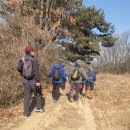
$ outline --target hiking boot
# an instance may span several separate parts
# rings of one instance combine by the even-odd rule
[[[70,98],[70,102],[74,102],[74,99],[72,98]]]
[[[35,109],[35,112],[40,112],[40,113],[44,112],[44,109]]]
[[[90,90],[86,90],[86,95],[85,95],[88,99],[90,96]]]
[[[29,117],[27,116],[22,117],[25,119],[26,119]]]
[[[82,96],[82,94],[79,94],[80,99]]]
[[[55,100],[52,102],[56,103],[59,101]]]
[[[90,91],[90,95],[89,99],[93,99],[93,90]]]

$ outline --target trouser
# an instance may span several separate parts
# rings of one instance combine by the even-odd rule
[[[76,84],[71,84],[70,91],[70,99],[74,99],[74,90],[75,92],[75,100],[78,100],[79,96],[80,85],[82,84],[80,84],[74,83]]]
[[[79,91],[81,95],[84,89],[85,85],[86,84],[81,84],[80,90]]]
[[[60,96],[60,90],[59,92],[61,85],[62,84],[57,83],[53,83],[53,86],[52,97],[54,100],[58,100]]]
[[[61,89],[64,90],[65,90],[66,81],[63,81],[62,86],[61,84]]]
[[[43,107],[42,98],[42,94],[41,87],[36,87],[35,85],[25,84],[24,85],[24,116],[28,116],[30,113],[30,103],[32,91],[33,91],[35,96],[36,96],[36,109],[42,109]]]
[[[90,98],[94,97],[93,96],[94,86],[94,84],[87,84],[85,90],[86,88],[86,96]]]
[[[86,84],[86,88],[84,89],[92,91],[94,90],[94,84]]]

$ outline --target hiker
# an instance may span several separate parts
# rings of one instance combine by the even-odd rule
[[[52,77],[53,90],[52,91],[52,98],[54,101],[54,103],[58,103],[57,102],[60,96],[60,89],[62,86],[63,80],[66,80],[65,74],[65,70],[62,64],[63,62],[63,60],[59,59],[57,64],[54,64],[50,72],[48,77]]]
[[[77,60],[73,71],[71,75],[70,85],[71,84],[69,99],[70,97],[70,102],[71,102],[75,101],[73,100],[78,101],[79,95],[80,87],[82,83],[82,81],[84,78],[87,82],[88,80],[88,78],[85,71],[82,66],[81,60]],[[74,96],[74,89],[76,91],[75,94],[75,99]]]
[[[21,75],[23,79],[24,91],[24,118],[27,118],[29,116],[30,112],[30,106],[31,94],[33,90],[35,97],[36,95],[36,106],[35,111],[38,112],[43,112],[42,95],[40,80],[39,65],[37,59],[35,57],[35,49],[30,45],[28,45],[25,49],[25,53],[27,54],[23,57],[22,58],[18,63],[17,69],[20,74]]]
[[[88,70],[87,75],[89,79],[86,85],[86,97],[90,99],[94,98],[93,97],[94,85],[94,81],[96,81],[96,75],[91,66],[90,68],[89,66]]]

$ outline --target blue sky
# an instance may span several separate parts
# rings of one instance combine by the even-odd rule
[[[97,9],[102,8],[104,10],[105,18],[107,21],[112,23],[115,27],[115,32],[116,34],[120,34],[128,31],[130,32],[130,0],[83,0],[83,4],[86,6],[90,6],[94,5]]]

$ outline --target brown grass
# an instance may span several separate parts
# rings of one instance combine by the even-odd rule
[[[95,115],[97,119],[97,124],[100,126],[98,127],[106,130],[128,130],[128,128],[130,124],[130,109],[129,111],[130,105],[130,84],[129,79],[130,75],[120,75],[102,74],[98,74],[98,77],[95,88],[95,98],[91,101],[92,108],[94,111]]]
[[[22,88],[20,83],[19,80],[20,82],[20,77],[18,73],[17,72],[17,64],[18,60],[22,55],[23,53],[22,48],[21,46],[23,45],[15,44],[10,44],[10,42],[8,43],[3,43],[1,44],[0,57],[0,107],[5,106],[7,106],[15,101],[17,97],[17,93],[21,93],[22,92]]]

